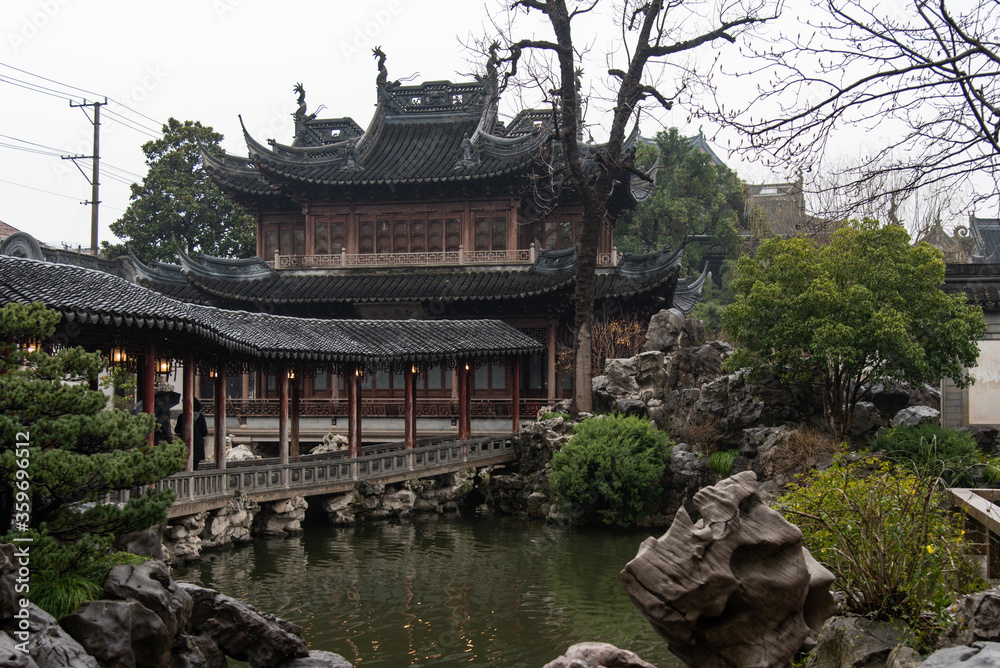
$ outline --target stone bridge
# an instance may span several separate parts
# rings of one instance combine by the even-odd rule
[[[276,459],[252,460],[244,462],[229,462],[225,469],[202,469],[174,474],[154,485],[155,490],[171,488],[178,496],[168,512],[168,518],[175,518],[224,507],[237,491],[258,503],[286,499],[296,496],[317,496],[349,492],[359,480],[381,483],[391,483],[454,472],[469,468],[478,468],[515,460],[514,433],[466,440],[418,440],[414,448],[406,448],[403,442],[365,446],[360,457],[350,458],[345,452],[301,456],[298,461],[282,464]],[[120,495],[119,500],[127,499],[127,492]]]

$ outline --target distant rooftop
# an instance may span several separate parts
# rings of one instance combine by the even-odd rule
[[[0,239],[4,239],[20,231],[12,226],[0,220]]]

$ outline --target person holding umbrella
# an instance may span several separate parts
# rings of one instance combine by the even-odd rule
[[[193,466],[196,470],[199,463],[205,459],[205,439],[207,435],[207,423],[205,418],[201,412],[202,408],[200,400],[196,398],[193,401],[193,437],[192,441],[193,459]],[[177,436],[183,439],[184,431],[184,417],[183,413],[178,417],[175,429]]]

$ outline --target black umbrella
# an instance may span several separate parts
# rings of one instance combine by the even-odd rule
[[[171,408],[179,403],[181,398],[181,394],[174,391],[157,391],[154,396],[154,403],[162,403],[167,409]],[[136,403],[131,411],[133,415],[137,414],[143,411],[143,403],[141,400]]]

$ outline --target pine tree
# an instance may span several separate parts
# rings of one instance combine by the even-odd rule
[[[183,468],[187,450],[180,440],[149,447],[147,438],[154,426],[151,415],[134,415],[118,410],[106,410],[107,398],[103,393],[89,389],[107,363],[99,353],[89,353],[78,347],[60,349],[52,354],[25,342],[46,340],[54,334],[60,315],[39,305],[9,304],[0,309],[0,534],[31,539],[32,590],[29,596],[49,596],[69,581],[100,580],[110,566],[108,559],[115,535],[142,530],[161,522],[174,498],[173,491],[141,494],[122,504],[103,502],[110,492],[146,486]]]

